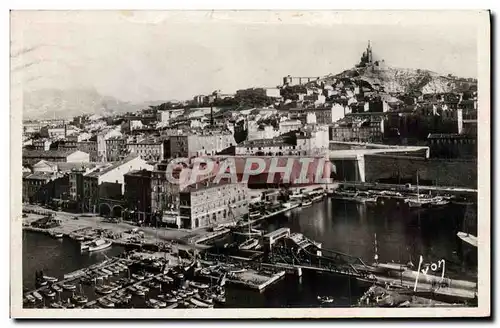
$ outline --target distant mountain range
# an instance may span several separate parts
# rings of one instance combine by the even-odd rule
[[[378,84],[384,87],[385,92],[392,93],[405,93],[417,91],[423,93],[435,93],[462,92],[474,90],[477,86],[477,81],[473,79],[461,78],[450,76],[445,76],[428,70],[420,69],[411,69],[387,67],[377,70],[373,70],[369,67],[357,67],[342,72],[335,75],[331,74],[319,80],[329,84],[335,79],[348,78],[348,79],[365,81],[371,85]]]
[[[140,103],[123,102],[113,97],[102,95],[93,89],[70,89],[66,90],[52,89],[41,89],[23,93],[23,119],[41,119],[60,118],[69,119],[76,116],[86,114],[96,114],[103,115],[117,113],[134,112],[152,106],[161,104],[166,101],[152,101]]]

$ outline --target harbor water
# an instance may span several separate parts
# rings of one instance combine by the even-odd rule
[[[323,248],[343,252],[360,258],[365,262],[370,263],[374,262],[375,248],[380,262],[413,263],[417,266],[421,255],[425,263],[437,262],[443,258],[446,262],[446,277],[474,280],[477,273],[477,255],[456,236],[457,232],[466,230],[475,235],[477,221],[467,223],[468,227],[464,227],[465,206],[451,205],[436,209],[411,210],[406,206],[388,205],[370,207],[365,205],[330,199],[326,199],[307,208],[297,208],[287,213],[275,216],[262,224],[259,228],[269,232],[281,227],[289,227],[292,232],[299,232],[316,241],[321,242]],[[349,306],[355,304],[366,288],[347,278],[324,273],[304,272],[302,277],[287,276],[261,293],[240,288],[228,286],[226,292],[226,307],[319,307],[317,296],[330,296],[334,298],[334,302],[326,306]],[[114,246],[106,250],[94,253],[81,253],[78,243],[66,238],[59,240],[44,234],[24,231],[23,236],[23,286],[26,291],[34,288],[36,270],[43,270],[46,275],[62,278],[64,274],[85,267],[121,253],[123,248]]]

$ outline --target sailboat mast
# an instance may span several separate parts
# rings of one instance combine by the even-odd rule
[[[419,185],[419,174],[417,169],[417,174],[416,178],[417,184],[417,198],[418,202],[420,202],[420,198]]]

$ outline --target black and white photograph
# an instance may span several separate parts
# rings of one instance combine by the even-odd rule
[[[486,11],[389,11],[87,10],[14,10],[10,12],[11,186],[11,312],[13,317],[110,317],[193,318],[417,317],[489,316],[490,310],[490,12]]]

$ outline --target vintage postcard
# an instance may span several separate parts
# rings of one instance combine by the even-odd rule
[[[486,11],[15,11],[11,12],[11,271],[11,316],[17,318],[305,318],[390,317],[490,317],[490,13]]]

